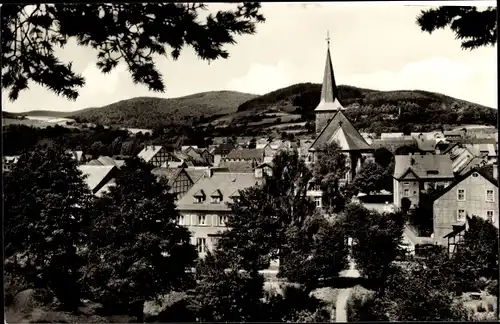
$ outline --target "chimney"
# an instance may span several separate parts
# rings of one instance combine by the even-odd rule
[[[205,174],[204,174],[206,178],[211,178],[213,174],[213,169],[210,167],[209,167],[205,170]]]
[[[415,160],[416,159],[412,158],[410,160],[411,165],[413,166],[415,164]]]
[[[493,178],[496,180],[498,180],[498,164],[496,163],[494,164],[493,165]]]

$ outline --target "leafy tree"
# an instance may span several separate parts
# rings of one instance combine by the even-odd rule
[[[391,275],[387,278],[385,292],[379,303],[378,302],[373,310],[379,309],[379,314],[384,309],[389,321],[463,321],[468,319],[468,314],[462,304],[456,301],[454,292],[450,288],[445,281],[439,279],[434,268],[430,267],[416,267],[412,269],[398,269]]]
[[[453,262],[457,281],[465,288],[473,289],[477,280],[482,277],[498,280],[498,233],[498,229],[492,224],[476,216],[468,217],[468,223],[469,227],[464,236],[464,241],[459,247],[458,251],[453,255]]]
[[[224,258],[219,258],[216,251],[215,255],[208,252],[206,257],[200,261],[196,268],[196,274],[197,284],[193,295],[194,309],[199,321],[206,322],[233,322],[262,321],[266,320],[265,316],[262,312],[263,306],[261,299],[264,295],[263,289],[264,279],[257,271],[248,272],[240,271],[236,268],[228,268]]]
[[[342,222],[347,234],[353,238],[354,244],[352,254],[361,273],[366,277],[376,284],[380,284],[391,273],[392,269],[391,264],[400,253],[400,246],[404,228],[405,218],[399,213],[387,213],[381,214],[377,212],[368,210],[360,205],[355,204],[351,204],[345,207],[342,217]]]
[[[195,249],[190,243],[190,234],[187,229],[177,224],[178,215],[172,194],[168,193],[168,186],[163,179],[158,182],[154,175],[150,172],[152,167],[134,158],[127,161],[116,181],[116,185],[111,187],[107,193],[97,200],[90,228],[90,235],[87,256],[88,263],[83,271],[84,275],[83,281],[89,288],[91,295],[110,309],[125,311],[141,320],[144,302],[149,300],[156,299],[172,291],[182,291],[192,287],[193,279],[187,270],[192,268],[197,255]]]
[[[374,162],[369,161],[363,165],[360,171],[356,175],[354,180],[353,185],[358,191],[368,194],[384,189],[384,177],[386,174],[386,170],[378,164]]]
[[[497,7],[489,7],[484,10],[480,10],[476,7],[456,6],[442,6],[440,7],[421,11],[421,13],[417,18],[417,23],[420,27],[422,31],[431,33],[438,29],[449,28],[455,33],[457,39],[462,40],[461,49],[468,49],[472,50],[484,46],[492,46],[496,44],[497,40]]]
[[[9,173],[4,174],[4,186],[5,258],[11,261],[27,257],[27,263],[24,269],[16,269],[26,276],[25,280],[35,287],[51,289],[63,304],[74,310],[80,302],[81,288],[78,282],[78,270],[81,265],[81,259],[78,251],[87,240],[83,228],[88,222],[87,212],[92,202],[92,196],[74,160],[58,146],[44,150],[33,150],[21,155],[17,163]]]
[[[255,34],[256,23],[263,22],[265,18],[259,13],[260,3],[243,3],[233,10],[218,11],[215,15],[211,14],[204,20],[200,20],[200,15],[209,9],[201,3],[138,3],[134,4],[114,3],[112,4],[81,4],[77,5],[55,4],[37,4],[32,12],[26,5],[10,5],[2,7],[2,87],[9,90],[9,98],[16,101],[20,91],[28,89],[28,81],[33,81],[73,101],[78,97],[78,89],[85,84],[84,78],[73,71],[72,64],[61,62],[54,52],[56,46],[64,46],[71,39],[75,39],[80,46],[89,46],[97,50],[97,67],[104,73],[109,73],[121,62],[126,64],[135,83],[146,85],[150,90],[161,91],[165,89],[161,73],[155,68],[154,55],[167,56],[167,46],[173,50],[169,53],[175,61],[185,46],[192,46],[201,59],[210,60],[229,57],[224,45],[236,43],[233,36],[243,34]]]
[[[96,158],[102,155],[107,155],[107,148],[102,142],[98,141],[92,144],[90,148],[89,153],[90,154],[94,157],[92,158]]]
[[[265,305],[266,309],[266,321],[275,322],[330,322],[330,316],[324,307],[324,302],[310,295],[310,291],[306,288],[295,285],[283,285],[282,290],[283,290],[282,294],[276,294],[268,293],[267,302]]]
[[[391,151],[384,147],[382,147],[376,149],[373,154],[376,163],[380,165],[380,166],[384,168],[388,167],[393,160],[393,155]]]
[[[334,221],[325,218],[325,216],[316,214],[306,220],[301,227],[295,226],[291,226],[287,231],[287,244],[282,248],[284,257],[280,261],[280,271],[278,276],[287,278],[289,281],[304,284],[306,288],[312,289],[316,288],[320,280],[338,276],[339,272],[347,268],[348,264],[347,256],[348,252],[344,233],[341,227]]]
[[[290,225],[301,226],[307,217],[313,214],[315,210],[315,204],[305,195],[310,174],[309,170],[295,152],[281,151],[273,158],[272,176],[266,176],[264,183],[241,191],[239,199],[229,205],[232,211],[226,223],[230,230],[224,232],[219,245],[231,262],[237,264],[235,267],[250,271],[267,268],[271,260],[280,256],[282,247],[287,241],[286,232]]]
[[[335,211],[341,210],[344,205],[345,200],[340,189],[340,181],[345,178],[345,175],[348,170],[347,160],[345,155],[341,152],[337,143],[332,142],[319,150],[314,166],[313,173],[316,180],[320,182],[321,188],[324,194],[323,199],[323,205],[332,210]]]

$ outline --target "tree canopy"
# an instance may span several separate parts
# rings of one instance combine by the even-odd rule
[[[116,185],[110,187],[109,191],[96,201],[89,233],[89,242],[87,252],[87,262],[83,270],[84,275],[83,282],[88,286],[92,297],[111,307],[125,311],[140,318],[145,301],[156,299],[172,291],[183,291],[193,287],[194,283],[189,271],[193,266],[197,256],[194,246],[190,244],[190,234],[188,230],[177,223],[178,215],[172,194],[168,192],[169,187],[163,179],[158,181],[151,172],[152,166],[133,158],[127,161],[116,180]]]
[[[143,3],[127,4],[123,3],[93,4],[36,4],[34,8],[24,5],[4,5],[1,10],[2,54],[2,87],[9,90],[9,99],[13,101],[17,99],[21,91],[28,89],[30,80],[74,101],[78,96],[78,89],[84,86],[85,79],[73,69],[72,63],[62,62],[55,54],[56,47],[64,47],[70,39],[75,39],[79,46],[91,47],[97,51],[97,66],[102,73],[109,73],[121,62],[126,64],[134,83],[146,85],[150,91],[164,91],[165,87],[162,73],[156,68],[155,56],[169,56],[175,60],[179,57],[182,49],[187,46],[191,46],[200,58],[208,61],[229,57],[229,53],[224,47],[229,44],[235,44],[235,35],[254,34],[256,30],[256,24],[265,20],[259,10],[261,4],[254,2],[239,4],[232,10],[221,10],[204,18],[199,17],[209,9],[203,3]]]
[[[92,197],[81,173],[77,168],[76,163],[60,146],[46,149],[38,149],[22,154],[12,170],[4,175],[5,247],[5,259],[15,262],[13,271],[19,271],[30,278],[25,278],[37,288],[50,288],[64,305],[76,307],[80,300],[80,291],[78,283],[78,271],[81,264],[79,250],[88,238],[82,230],[89,222],[87,211],[91,206]],[[24,263],[24,270],[16,267]]]
[[[484,46],[492,46],[496,44],[497,40],[497,7],[488,7],[484,10],[480,10],[476,7],[456,6],[442,6],[440,7],[426,10],[422,10],[420,14],[417,18],[417,23],[420,27],[422,31],[431,33],[438,29],[449,28],[455,33],[457,39],[462,41],[461,48],[472,50]]]

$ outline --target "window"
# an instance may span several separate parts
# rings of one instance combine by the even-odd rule
[[[461,209],[459,209],[457,215],[457,221],[462,222],[460,221],[464,221],[466,216],[465,217],[466,213],[465,215],[465,210]]]
[[[198,196],[199,197],[194,197],[194,203],[201,203],[203,202],[203,198]]]
[[[227,226],[225,225],[226,223],[226,216],[224,215],[219,215],[219,225],[222,226]]]
[[[221,197],[216,196],[212,196],[211,199],[211,203],[220,203],[221,201]]]
[[[206,238],[197,238],[196,241],[196,246],[198,253],[204,253],[206,250]]]
[[[204,215],[198,215],[198,225],[202,225],[202,226],[206,225],[206,216]]]
[[[491,189],[487,189],[486,192],[486,201],[489,202],[494,202],[494,191]]]
[[[409,186],[410,184],[410,182],[404,182],[403,185],[405,186]]]
[[[494,211],[490,210],[486,212],[487,216],[487,221],[491,223],[493,223],[493,221]]]
[[[403,194],[404,197],[409,197],[409,189],[404,189]]]
[[[321,198],[323,197],[314,197],[314,200],[317,208],[321,208],[322,206],[321,201],[322,203]]]
[[[212,246],[215,248],[216,248],[220,238],[218,237],[211,237]]]
[[[465,193],[465,189],[458,189],[457,194],[457,200],[460,201],[464,201],[466,200]]]
[[[178,224],[181,225],[185,225],[184,216],[182,215],[181,214],[178,218]]]

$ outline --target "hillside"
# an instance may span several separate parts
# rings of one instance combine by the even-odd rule
[[[232,91],[213,91],[200,93],[182,97],[169,99],[150,97],[138,97],[121,101],[102,107],[93,107],[71,112],[43,111],[39,110],[20,113],[8,113],[10,117],[23,115],[34,116],[45,116],[75,118],[80,121],[112,126],[144,128],[154,128],[158,126],[173,124],[188,124],[202,120],[208,120],[215,117],[234,113],[240,104],[256,97],[257,95]]]
[[[484,106],[437,93],[420,90],[381,91],[344,85],[339,85],[339,96],[342,104],[347,109],[345,113],[360,131],[370,132],[393,131],[402,131],[403,126],[416,131],[422,131],[470,123],[475,124],[496,125],[497,115],[497,110]],[[298,128],[298,122],[314,122],[314,110],[319,103],[321,90],[321,84],[301,83],[277,90],[250,100],[238,106],[238,113],[234,114],[232,119],[225,117],[224,122],[231,126],[244,125],[274,128],[280,124],[280,130],[286,130],[286,125],[290,125],[290,130]]]
[[[178,98],[169,99],[149,97],[139,97],[121,101],[99,108],[91,108],[76,112],[71,117],[82,121],[112,126],[132,127],[143,128],[154,128],[165,125],[182,124],[189,124],[217,116],[226,115],[235,112],[240,104],[256,96],[251,94],[229,91],[214,91],[212,92],[206,92]]]

